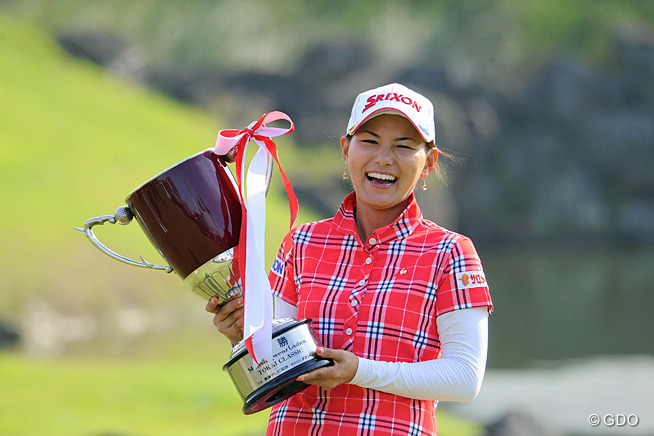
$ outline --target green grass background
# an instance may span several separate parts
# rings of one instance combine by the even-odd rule
[[[240,127],[221,125],[221,121],[115,77],[94,66],[65,56],[47,33],[31,23],[0,13],[0,227],[0,317],[20,324],[37,322],[44,312],[35,310],[43,305],[64,315],[91,314],[102,319],[123,307],[138,307],[153,311],[173,307],[174,326],[145,335],[123,338],[107,335],[82,347],[71,346],[63,355],[44,355],[7,351],[0,353],[0,435],[262,435],[268,418],[265,412],[246,417],[240,413],[241,403],[227,376],[220,370],[230,352],[227,342],[214,332],[203,302],[190,294],[174,275],[128,267],[104,256],[75,231],[87,218],[113,213],[129,193],[147,179],[192,154],[213,146],[218,129]],[[155,264],[161,261],[136,224],[123,227],[105,225],[96,232],[110,248],[136,259],[140,253]],[[269,263],[289,225],[287,207],[277,176],[268,201],[267,258]],[[441,435],[476,435],[480,428],[439,411]],[[280,157],[291,165],[306,164],[304,153],[294,148],[287,139],[279,139]],[[316,218],[304,210],[299,223]],[[36,336],[47,337],[49,332],[36,327]]]

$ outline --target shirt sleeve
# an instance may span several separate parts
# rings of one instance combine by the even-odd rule
[[[455,310],[486,306],[489,314],[494,310],[487,282],[480,258],[471,240],[464,236],[458,234],[456,239],[451,240],[451,248],[441,264],[441,271],[436,279],[438,287],[436,316]]]
[[[292,246],[288,253],[284,253],[284,246],[282,244],[274,261],[269,276],[273,295],[286,302],[297,307],[298,301],[297,287],[295,283],[295,277],[293,253]]]
[[[471,309],[453,311],[438,317],[437,322],[442,348],[442,357],[434,360],[410,363],[406,362],[385,362],[359,358],[359,364],[355,377],[349,383],[413,399],[440,401],[472,401],[477,395],[481,387],[486,367],[488,335],[488,312],[484,306]]]

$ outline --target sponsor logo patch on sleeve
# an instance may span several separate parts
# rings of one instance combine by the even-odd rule
[[[457,288],[460,289],[464,289],[477,287],[486,286],[486,279],[483,271],[464,271],[456,274]]]
[[[280,277],[284,277],[284,262],[279,257],[274,260],[271,270],[271,271]]]

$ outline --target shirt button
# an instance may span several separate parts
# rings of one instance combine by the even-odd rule
[[[363,279],[359,281],[359,285],[361,286],[365,285],[366,282],[365,279]]]
[[[373,237],[369,239],[369,243],[371,244],[375,244],[377,242],[376,238]]]
[[[371,264],[372,262],[372,258],[367,258],[365,262],[367,264]]]
[[[353,332],[351,328],[347,328],[345,332],[348,336],[352,334],[352,332]]]
[[[351,306],[356,307],[358,303],[357,302],[356,300],[352,300],[351,302]]]

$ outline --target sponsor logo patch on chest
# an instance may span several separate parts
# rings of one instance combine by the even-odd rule
[[[456,274],[457,288],[462,289],[472,288],[477,287],[486,286],[486,279],[483,271],[464,271]]]

